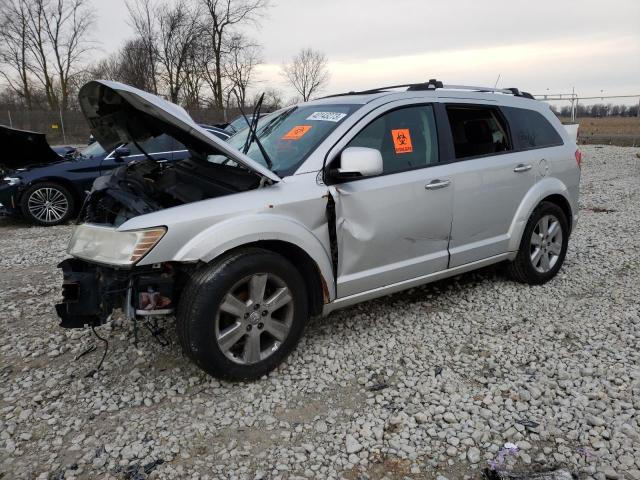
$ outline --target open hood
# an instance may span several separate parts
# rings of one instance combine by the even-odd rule
[[[0,125],[0,144],[2,147],[0,151],[0,167],[4,167],[8,169],[13,169],[24,168],[28,166],[50,164],[62,161],[64,159],[52,149],[47,142],[45,134],[14,129],[6,126]]]
[[[168,134],[193,151],[225,155],[234,161],[272,182],[279,182],[281,178],[262,165],[202,128],[195,122],[183,108],[151,94],[127,85],[113,81],[97,80],[84,84],[79,93],[79,102],[84,115],[88,122],[93,136],[106,150],[110,150],[121,144],[134,141],[139,142],[164,133]]]

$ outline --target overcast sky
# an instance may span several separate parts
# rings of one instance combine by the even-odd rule
[[[640,0],[490,0],[459,0],[453,1],[411,0],[272,0],[272,6],[266,13],[259,28],[249,28],[244,31],[264,46],[263,61],[257,76],[263,86],[275,86],[289,92],[280,74],[280,65],[302,48],[309,47],[323,51],[330,60],[331,80],[326,93],[363,89],[397,83],[415,82],[435,78],[451,84],[493,85],[500,74],[499,87],[515,87],[535,93],[567,93],[574,87],[581,96],[605,95],[640,94]],[[115,51],[132,33],[124,0],[93,0],[97,8],[97,25],[95,39],[105,53]],[[623,100],[608,100],[619,104]]]

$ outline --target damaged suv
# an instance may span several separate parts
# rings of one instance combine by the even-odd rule
[[[581,153],[547,105],[520,91],[448,86],[436,81],[338,95],[285,108],[261,118],[225,143],[203,130],[180,107],[126,85],[94,80],[80,90],[80,104],[95,137],[106,150],[124,142],[138,142],[167,133],[190,149],[190,157],[174,164],[158,164],[150,156],[97,179],[81,213],[69,245],[70,259],[63,261],[63,302],[56,306],[63,327],[99,326],[107,321],[114,309],[122,308],[126,316],[135,321],[148,316],[175,315],[178,335],[185,354],[209,374],[226,379],[256,379],[273,369],[294,349],[310,316],[326,315],[337,308],[504,261],[515,280],[540,285],[555,276],[563,263],[570,234],[577,220]]]

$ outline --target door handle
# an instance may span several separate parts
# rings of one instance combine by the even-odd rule
[[[528,171],[532,169],[532,165],[528,164],[527,165],[523,164],[520,164],[516,166],[513,171],[517,173],[527,172]]]
[[[447,179],[444,180],[436,179],[425,185],[425,189],[430,190],[435,190],[447,187],[451,184],[451,180]]]

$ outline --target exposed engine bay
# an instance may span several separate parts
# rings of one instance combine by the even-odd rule
[[[254,189],[260,186],[261,178],[253,172],[239,167],[213,163],[195,157],[172,164],[161,163],[153,160],[145,160],[120,167],[111,174],[97,178],[77,221],[119,226],[130,218],[179,205]]]

